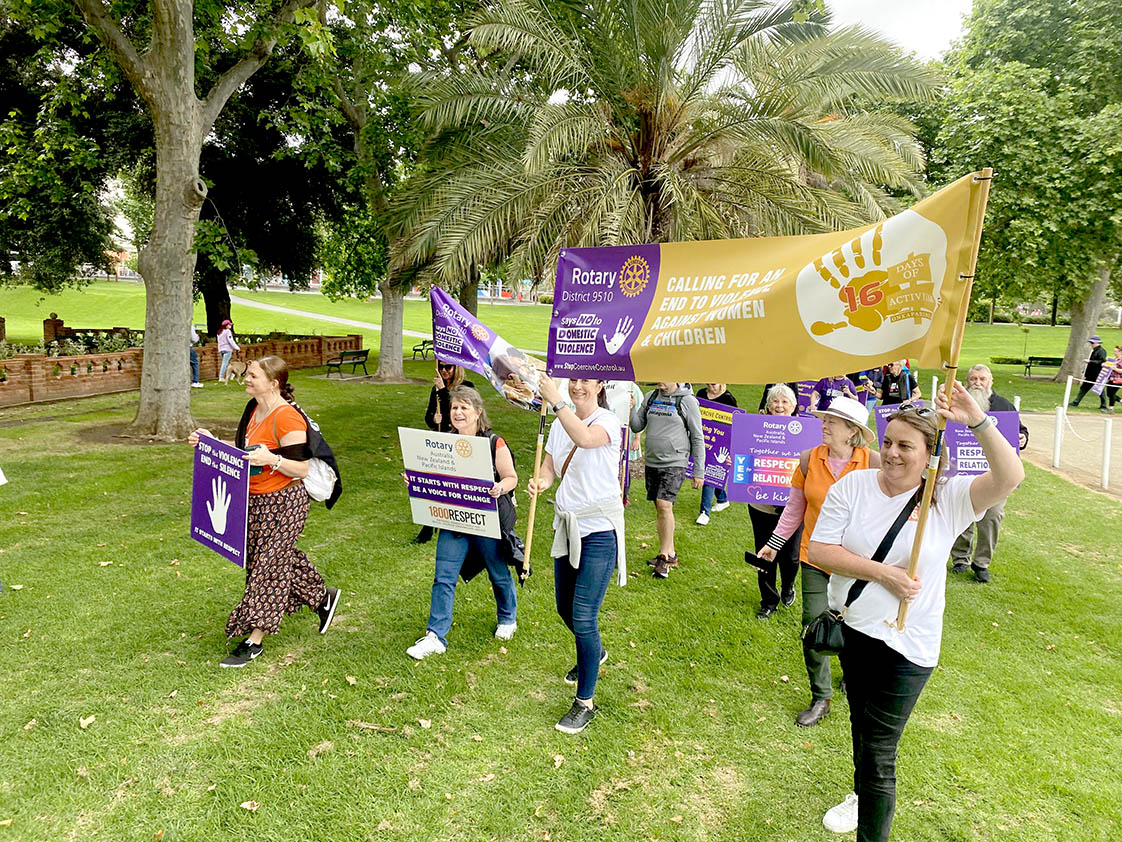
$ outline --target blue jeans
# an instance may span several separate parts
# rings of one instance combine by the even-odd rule
[[[498,624],[515,624],[517,602],[515,585],[509,568],[502,558],[499,539],[465,534],[442,529],[437,540],[435,570],[427,629],[435,634],[447,646],[446,636],[451,627],[455,587],[462,567],[469,551],[477,553],[482,557],[496,597]]]
[[[573,570],[567,555],[555,559],[555,585],[557,612],[576,639],[578,676],[577,697],[586,701],[593,697],[598,676],[602,647],[598,623],[598,615],[616,566],[617,548],[615,531],[608,530],[594,533],[582,538],[580,566]]]
[[[724,489],[709,485],[704,485],[702,488],[700,512],[707,514],[711,513],[715,496],[717,503],[723,503],[727,502],[727,494]]]
[[[933,669],[915,664],[882,642],[843,625],[845,645],[839,656],[844,673],[850,710],[854,768],[854,791],[858,797],[857,842],[888,842],[896,800],[896,767],[897,747],[909,717]]]
[[[200,372],[200,364],[197,352],[195,348],[192,347],[189,349],[190,353],[190,362],[192,377],[192,382],[196,383],[200,382],[199,376]]]
[[[232,351],[221,351],[221,361],[218,379],[222,379],[225,375],[228,366],[232,356]]]

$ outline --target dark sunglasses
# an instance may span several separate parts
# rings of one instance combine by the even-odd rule
[[[922,404],[916,404],[908,402],[900,405],[898,409],[899,413],[907,412],[911,412],[920,417],[929,417],[937,415],[935,410]]]
[[[437,369],[444,371],[449,371],[454,370],[455,366],[451,364],[440,364]]]

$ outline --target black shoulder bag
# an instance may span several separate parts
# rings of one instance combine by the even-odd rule
[[[843,608],[840,612],[828,609],[817,617],[804,629],[803,636],[804,644],[811,650],[825,654],[838,654],[844,646],[843,628],[845,611],[860,595],[869,581],[857,580],[851,585]],[[905,505],[873,554],[871,560],[882,563],[896,538],[918,504],[922,495],[923,484]]]

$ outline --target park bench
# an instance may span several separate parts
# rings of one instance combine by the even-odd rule
[[[426,339],[412,347],[413,359],[416,360],[417,353],[420,353],[423,360],[428,360],[427,353],[433,350],[433,340]]]
[[[1031,376],[1033,366],[1040,367],[1060,368],[1063,362],[1063,357],[1029,356],[1025,366],[1024,376]]]
[[[357,366],[361,365],[364,370],[364,374],[368,375],[366,364],[369,352],[368,348],[363,350],[347,350],[341,351],[339,356],[326,362],[328,378],[333,369],[342,375],[341,366],[348,364],[352,365],[352,374],[356,373]]]

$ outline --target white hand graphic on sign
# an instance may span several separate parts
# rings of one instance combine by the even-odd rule
[[[607,352],[614,355],[620,348],[633,331],[634,327],[634,323],[630,317],[625,317],[617,321],[616,331],[611,338],[604,336],[604,342]]]
[[[726,447],[722,447],[716,455],[716,461],[719,465],[725,462],[729,459],[729,452]]]
[[[207,501],[207,509],[215,534],[222,535],[227,529],[227,515],[232,496],[228,493],[225,481],[216,477],[211,481],[212,491],[212,501]]]

